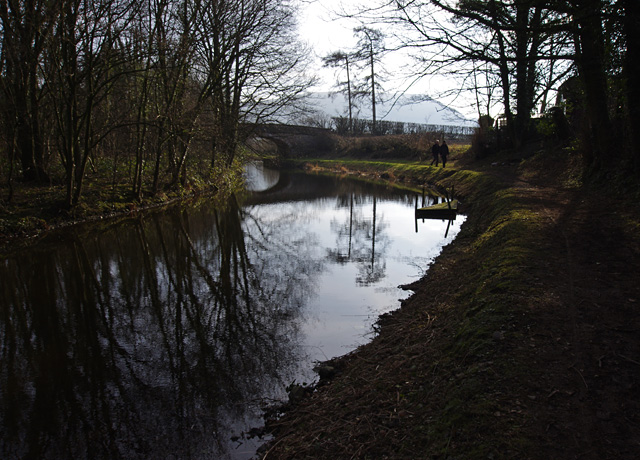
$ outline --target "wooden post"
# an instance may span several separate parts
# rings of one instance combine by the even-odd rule
[[[416,195],[415,198],[415,210],[414,214],[415,226],[415,232],[418,233],[418,219],[417,215],[418,203],[418,195]]]
[[[448,221],[448,223],[445,233],[444,237],[447,238],[448,234],[452,221],[450,218]]]

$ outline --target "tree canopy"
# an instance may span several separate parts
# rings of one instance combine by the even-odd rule
[[[193,159],[209,156],[209,165],[223,167],[231,163],[248,125],[272,118],[275,112],[284,105],[294,105],[313,80],[305,71],[309,54],[296,38],[296,5],[290,0],[196,0],[138,2],[130,0],[2,1],[0,5],[0,106],[2,110],[1,146],[7,159],[9,181],[13,176],[15,159],[24,179],[47,181],[52,167],[61,164],[66,185],[66,204],[70,207],[79,202],[87,167],[105,158],[113,163],[114,177],[125,158],[134,166],[130,176],[132,190],[139,196],[145,188],[157,193],[161,180],[170,185],[185,181],[186,165]]]
[[[413,58],[409,75],[413,81],[436,74],[448,75],[458,83],[449,90],[453,92],[469,92],[475,101],[479,116],[489,116],[491,110],[499,110],[506,119],[510,137],[516,147],[527,141],[533,130],[532,116],[548,109],[563,84],[577,77],[579,96],[570,110],[583,112],[583,125],[576,127],[589,166],[595,170],[605,166],[611,158],[612,145],[623,154],[620,158],[631,164],[636,173],[640,172],[640,159],[636,129],[638,118],[638,76],[633,71],[633,58],[638,52],[638,2],[626,0],[382,0],[352,13],[368,24],[384,24],[395,32],[392,38],[395,47],[409,52]]]

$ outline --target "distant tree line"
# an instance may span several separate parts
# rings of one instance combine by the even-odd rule
[[[466,91],[474,98],[479,117],[496,118],[489,112],[498,106],[505,118],[510,140],[517,149],[535,133],[533,114],[547,111],[562,83],[575,78],[574,95],[567,110],[581,113],[574,130],[581,143],[587,166],[594,172],[610,166],[612,154],[628,166],[627,170],[640,174],[640,73],[636,70],[640,55],[640,2],[635,0],[380,0],[352,14],[364,22],[382,24],[386,31],[397,31],[386,39],[394,43],[394,48],[409,50],[414,58],[410,72],[414,79],[436,75],[447,75],[458,82],[451,95]]]
[[[358,135],[366,134],[389,135],[435,133],[444,137],[448,140],[462,139],[467,138],[474,134],[476,128],[463,126],[449,125],[424,124],[409,122],[399,122],[383,120],[378,120],[374,128],[373,119],[368,119],[352,118],[351,120],[346,117],[332,117],[333,128],[338,134],[345,135],[351,134]]]
[[[132,0],[0,0],[0,166],[10,185],[14,178],[48,182],[53,170],[62,169],[66,192],[64,201],[68,207],[79,203],[87,170],[108,162],[114,181],[126,179],[135,195],[140,196],[145,189],[155,194],[164,183],[165,187],[185,183],[188,166],[198,163],[198,169],[230,166],[248,123],[267,120],[283,106],[293,106],[311,81],[303,72],[308,53],[295,38],[295,11],[287,0],[155,0],[147,2]]]

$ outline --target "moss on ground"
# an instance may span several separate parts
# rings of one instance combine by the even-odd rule
[[[540,389],[547,380],[547,364],[538,362],[540,350],[534,347],[533,325],[543,320],[531,313],[541,307],[555,315],[561,302],[564,255],[557,252],[565,244],[554,235],[558,214],[567,208],[557,205],[557,184],[577,192],[579,173],[572,169],[574,164],[552,152],[515,164],[475,165],[473,169],[441,168],[403,162],[352,160],[315,160],[306,162],[307,167],[395,180],[419,189],[425,183],[447,191],[454,188],[468,219],[453,244],[445,248],[424,279],[411,285],[415,293],[401,308],[381,321],[381,333],[370,343],[339,360],[343,373],[330,385],[320,388],[312,398],[270,425],[277,438],[270,448],[268,459],[318,458],[550,458],[548,452],[565,448],[554,443],[542,445],[549,422],[544,421],[544,398],[559,391],[556,387]],[[564,355],[555,355],[558,337],[545,350],[561,363],[549,375],[565,376]],[[545,330],[565,325],[552,320],[540,327],[538,334],[563,335]],[[543,180],[548,182],[534,187],[529,182]],[[349,404],[348,413],[341,408]]]

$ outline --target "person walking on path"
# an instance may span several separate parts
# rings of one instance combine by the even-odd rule
[[[435,163],[436,168],[438,166],[440,150],[439,140],[436,140],[434,145],[432,146],[431,150],[433,158],[431,163],[429,164],[432,165]]]
[[[439,148],[439,153],[442,160],[442,167],[445,168],[447,157],[449,153],[449,149],[447,144],[445,140],[444,139],[442,144]],[[436,161],[436,165],[437,167],[437,163]]]

